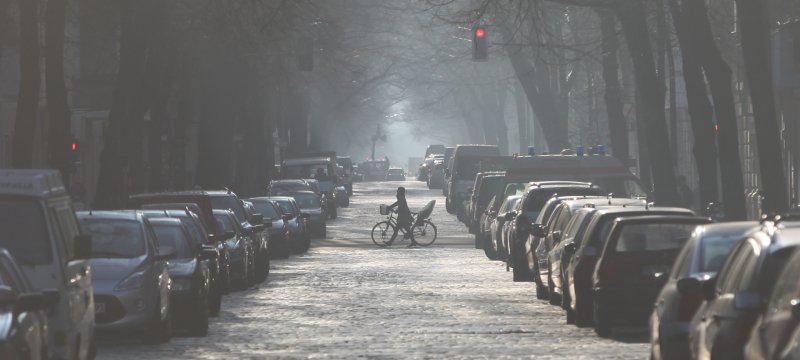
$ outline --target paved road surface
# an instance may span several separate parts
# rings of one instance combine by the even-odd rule
[[[257,288],[229,295],[223,300],[223,314],[212,320],[208,338],[177,337],[170,343],[156,346],[121,342],[101,344],[98,359],[221,359],[250,358],[522,358],[553,359],[641,359],[647,357],[649,347],[641,336],[629,334],[615,340],[600,339],[590,330],[567,325],[560,309],[535,299],[532,283],[514,283],[502,263],[488,261],[481,251],[474,249],[472,238],[453,216],[445,213],[442,192],[428,190],[421,182],[400,183],[357,183],[350,208],[342,209],[338,219],[329,223],[328,239],[315,240],[308,254],[274,262],[270,278]],[[440,239],[431,247],[408,249],[403,246],[381,250],[373,245],[368,235],[373,224],[383,219],[378,212],[378,205],[394,201],[394,191],[399,184],[406,186],[412,211],[434,198],[438,202],[432,218],[439,228]]]

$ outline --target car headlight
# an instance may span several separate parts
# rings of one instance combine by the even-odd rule
[[[115,286],[115,291],[123,291],[137,289],[141,288],[143,286],[144,278],[144,271],[138,271],[140,272],[135,272],[130,275],[118,283],[116,287]]]
[[[177,278],[173,277],[171,280],[171,290],[176,291],[183,291],[190,290],[191,288],[191,278]]]

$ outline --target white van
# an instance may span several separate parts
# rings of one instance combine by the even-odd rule
[[[49,316],[48,345],[55,359],[91,359],[95,356],[94,327],[94,303],[91,282],[91,271],[88,259],[91,254],[91,242],[89,237],[81,235],[70,200],[59,173],[54,170],[0,170],[0,228],[4,229],[4,236],[0,238],[0,247],[6,248],[15,258],[35,289],[41,291],[57,291],[59,295],[57,304]]]

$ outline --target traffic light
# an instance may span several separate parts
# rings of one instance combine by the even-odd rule
[[[70,160],[72,165],[75,166],[79,164],[80,162],[80,143],[77,139],[73,138],[70,145]]]
[[[314,43],[312,38],[308,37],[302,37],[298,42],[297,54],[298,68],[301,71],[313,71],[313,67],[314,61],[313,62],[314,52]]]
[[[487,41],[488,33],[486,30],[486,28],[480,25],[476,25],[473,29],[473,60],[478,61],[488,61],[488,45]]]

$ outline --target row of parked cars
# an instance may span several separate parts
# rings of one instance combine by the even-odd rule
[[[490,259],[504,261],[512,268],[514,281],[535,282],[535,296],[563,309],[567,324],[593,328],[599,336],[610,337],[618,327],[637,327],[649,330],[652,359],[800,359],[800,213],[749,222],[711,223],[710,218],[698,216],[690,209],[654,206],[642,196],[612,196],[604,183],[580,181],[526,181],[509,171],[490,171],[477,173],[462,219],[475,238],[476,248],[481,248]]]
[[[96,352],[98,337],[117,335],[150,343],[162,343],[170,340],[176,330],[192,336],[206,336],[210,317],[217,316],[223,308],[225,294],[250,287],[266,280],[270,270],[270,260],[306,252],[313,237],[325,234],[325,218],[330,217],[321,206],[325,195],[315,191],[311,181],[299,181],[301,186],[290,191],[280,191],[281,181],[270,183],[267,196],[245,199],[228,190],[149,193],[129,196],[125,209],[74,212],[67,192],[58,172],[53,170],[3,170],[0,175],[0,222],[8,232],[0,242],[0,320],[0,359],[92,359]]]

